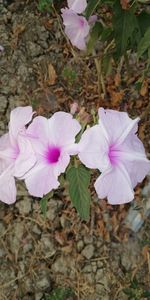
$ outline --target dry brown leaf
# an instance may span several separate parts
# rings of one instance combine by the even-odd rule
[[[147,259],[148,254],[150,251],[150,246],[149,245],[145,245],[142,250],[142,254],[144,258],[145,262]]]
[[[121,77],[119,73],[118,72],[115,76],[114,80],[116,88],[117,87],[119,86],[121,81]]]
[[[104,240],[108,242],[110,242],[110,233],[107,231],[105,231],[104,234]]]
[[[56,82],[57,75],[55,70],[52,64],[49,64],[48,67],[48,84],[50,85],[54,85]]]
[[[24,33],[25,27],[26,26],[19,24],[17,24],[15,28],[14,27],[12,37],[11,46],[13,49],[17,47],[19,36],[20,36],[23,31]]]
[[[44,27],[48,30],[52,28],[52,25],[54,21],[52,19],[48,19],[46,18],[43,22]]]
[[[118,228],[118,222],[117,217],[115,211],[113,215],[111,218],[111,223],[114,230],[116,229],[117,226]]]
[[[97,224],[98,222],[99,231],[102,237],[103,235],[104,237],[105,231],[105,225],[103,220],[98,220]]]
[[[119,104],[123,97],[124,93],[124,91],[120,91],[118,92],[112,91],[111,96],[111,100],[114,105]]]
[[[6,214],[3,219],[3,221],[7,224],[8,224],[12,221],[13,217],[12,213],[11,212],[7,214]]]
[[[66,237],[64,233],[62,232],[56,231],[55,234],[55,238],[58,243],[63,246],[64,245],[66,241]]]
[[[141,96],[145,96],[147,94],[148,88],[148,82],[146,81],[144,81],[141,88],[140,92]]]

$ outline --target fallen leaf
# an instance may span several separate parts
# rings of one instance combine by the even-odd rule
[[[147,256],[150,250],[150,246],[149,245],[145,245],[142,250],[142,254],[144,258],[145,262],[147,260]]]
[[[14,50],[16,48],[18,43],[19,37],[25,30],[25,26],[21,24],[17,24],[15,28],[13,30],[11,45],[11,46]]]
[[[114,80],[116,88],[117,87],[119,86],[121,81],[121,77],[119,73],[118,72],[115,76]]]
[[[55,70],[52,64],[49,64],[48,67],[48,84],[50,85],[54,85],[56,82],[57,75]]]
[[[124,93],[123,91],[115,92],[117,91],[112,91],[111,96],[111,100],[114,105],[119,104],[123,97]]]
[[[66,241],[66,237],[64,233],[62,232],[56,231],[55,234],[55,238],[58,243],[63,246],[64,245]]]
[[[141,88],[140,92],[141,96],[145,96],[147,94],[148,88],[148,82],[146,81],[144,81]]]

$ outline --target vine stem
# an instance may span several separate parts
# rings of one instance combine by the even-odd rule
[[[105,97],[106,92],[104,80],[102,73],[102,59],[97,57],[95,57],[94,60],[97,72],[98,80],[98,93],[100,98],[102,96],[102,92],[103,92]],[[93,56],[96,56],[96,54],[94,50],[93,51]]]

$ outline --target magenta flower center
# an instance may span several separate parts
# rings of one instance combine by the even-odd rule
[[[110,161],[112,165],[117,165],[119,161],[120,156],[119,149],[116,149],[114,145],[112,145],[109,147],[108,156]]]
[[[52,164],[58,162],[60,156],[60,152],[61,152],[59,147],[53,146],[49,146],[47,151],[46,154],[46,159],[49,164]]]
[[[85,20],[81,19],[80,19],[79,23],[80,21],[80,26],[81,28],[84,27],[84,21]]]

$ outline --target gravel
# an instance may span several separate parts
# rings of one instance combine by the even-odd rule
[[[33,200],[28,197],[25,197],[24,199],[16,203],[16,207],[18,208],[20,214],[27,215],[31,212],[32,207],[31,202]]]
[[[93,257],[95,248],[94,247],[92,244],[90,244],[85,247],[84,248],[81,253],[85,258],[89,260],[90,259]]]

